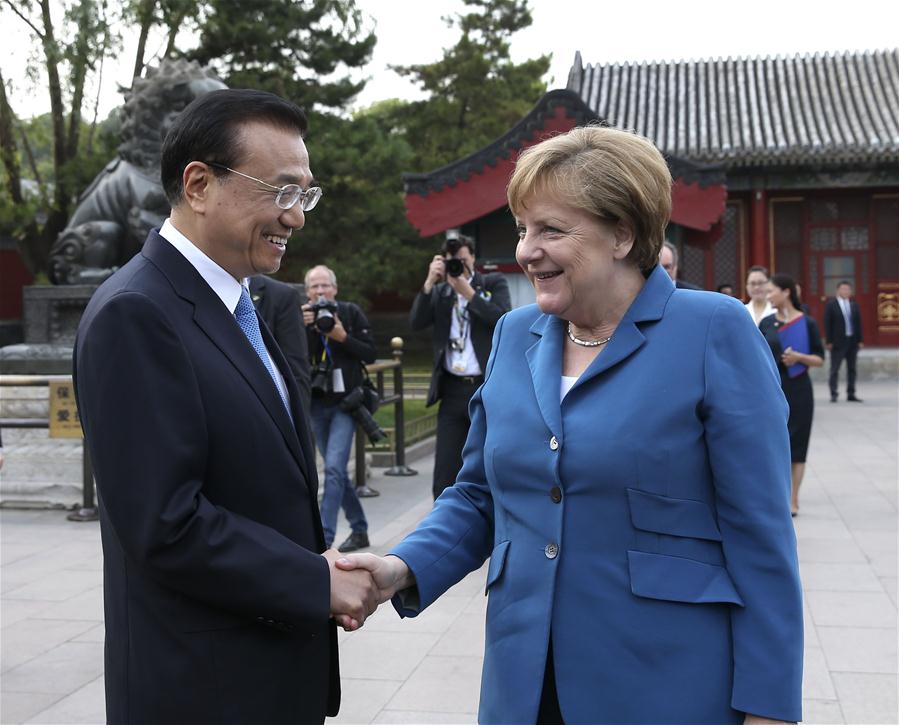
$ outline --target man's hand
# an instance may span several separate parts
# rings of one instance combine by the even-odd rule
[[[311,308],[311,304],[308,303],[301,306],[301,308],[303,315],[303,322],[304,326],[310,326],[314,323],[315,315]]]
[[[339,625],[349,632],[360,628],[368,616],[376,610],[378,604],[383,600],[371,574],[361,567],[337,568],[336,561],[344,557],[335,549],[328,549],[323,555],[328,562],[330,574],[330,612]]]
[[[329,331],[323,334],[328,338],[341,343],[346,340],[348,335],[337,314],[334,314],[334,327]]]
[[[424,294],[429,294],[435,284],[441,281],[445,278],[445,260],[443,256],[438,254],[433,257],[428,269],[428,273],[423,288]]]
[[[743,725],[785,725],[788,721],[774,720],[746,713]]]
[[[863,342],[859,342],[858,345],[858,349],[862,349],[864,348],[864,344]]]
[[[833,346],[832,343],[826,343],[826,345],[825,346],[828,351],[832,350]]]
[[[469,280],[461,275],[457,277],[450,276],[447,280],[449,285],[455,290],[457,294],[461,294],[467,300],[471,300],[475,293],[474,289],[471,285]]]
[[[405,562],[398,557],[390,555],[384,557],[380,557],[370,553],[344,555],[335,563],[338,568],[345,571],[362,570],[368,571],[379,591],[379,604],[388,600],[398,591],[414,585],[414,577]]]

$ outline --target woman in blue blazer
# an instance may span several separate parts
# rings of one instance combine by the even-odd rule
[[[521,154],[508,191],[520,232],[517,259],[536,287],[537,304],[511,311],[498,322],[485,381],[470,405],[472,423],[458,480],[437,501],[431,514],[385,559],[365,555],[343,565],[368,567],[402,616],[414,616],[489,556],[487,630],[479,717],[482,722],[653,723],[729,723],[800,720],[802,619],[795,538],[789,511],[790,461],[786,406],[768,347],[738,300],[712,293],[676,289],[657,261],[669,215],[671,178],[662,156],[646,139],[611,128],[587,127],[547,140]]]

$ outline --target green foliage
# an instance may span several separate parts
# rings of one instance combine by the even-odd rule
[[[355,82],[345,75],[338,75],[345,69],[360,68],[368,62],[376,41],[375,35],[363,28],[362,15],[352,0],[255,0],[241,4],[230,0],[207,0],[201,22],[200,45],[188,57],[213,66],[229,86],[266,89],[291,100],[307,109],[341,109],[361,90],[365,81]]]
[[[444,52],[444,57],[434,63],[395,67],[395,71],[411,79],[430,95],[425,100],[383,110],[396,127],[401,128],[415,151],[413,166],[408,171],[429,171],[454,161],[485,146],[506,132],[529,111],[547,89],[542,78],[549,69],[550,56],[543,56],[516,64],[510,60],[509,45],[512,34],[531,25],[532,20],[527,0],[464,0],[472,12],[444,20],[459,27],[462,34],[456,45]]]
[[[306,227],[295,234],[290,243],[279,277],[291,281],[301,281],[309,268],[317,264],[326,264],[337,272],[341,298],[364,303],[373,295],[387,291],[413,289],[431,253],[423,250],[415,232],[405,220],[401,172],[408,167],[412,153],[405,141],[385,128],[374,114],[363,112],[348,120],[331,114],[313,114],[310,119],[310,131],[307,141],[313,174],[324,191],[322,201],[306,218]]]

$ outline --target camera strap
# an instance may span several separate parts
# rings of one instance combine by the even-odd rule
[[[333,359],[327,337],[323,335],[319,335],[321,341],[322,347],[322,351],[321,355],[320,362],[324,362],[326,358],[330,365],[333,366]]]

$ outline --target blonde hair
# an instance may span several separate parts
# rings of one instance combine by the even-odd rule
[[[671,211],[671,175],[663,156],[649,140],[637,134],[600,126],[588,126],[573,129],[567,133],[550,138],[524,151],[519,157],[507,191],[509,205],[514,214],[527,205],[525,200],[537,193],[547,194],[570,206],[583,210],[611,223],[622,221],[630,226],[635,236],[634,246],[627,257],[645,272],[653,268],[657,263]]]

